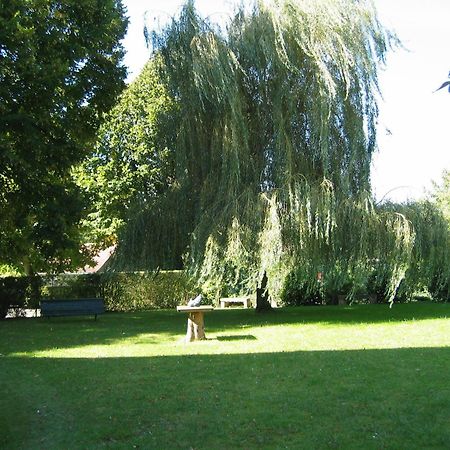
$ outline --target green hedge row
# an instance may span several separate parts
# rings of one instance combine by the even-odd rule
[[[104,297],[106,306],[108,310],[117,311],[125,311],[155,309],[167,309],[174,308],[178,305],[185,304],[189,299],[195,295],[195,289],[193,284],[183,271],[163,271],[156,274],[152,273],[124,273],[104,274],[100,275],[100,284],[101,288],[100,295]]]
[[[49,275],[38,277],[8,277],[0,278],[0,318],[4,318],[10,307],[27,308],[37,308],[41,298],[79,298],[102,297],[105,301],[105,306],[108,311],[131,311],[153,309],[169,309],[185,303],[196,294],[194,285],[183,271],[163,271],[155,273],[148,272],[85,274],[71,274]]]

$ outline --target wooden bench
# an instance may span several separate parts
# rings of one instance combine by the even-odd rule
[[[83,298],[81,299],[61,299],[41,300],[40,304],[41,308],[41,316],[46,317],[80,316],[83,315],[94,315],[97,320],[97,315],[105,312],[104,303],[104,298]]]
[[[204,305],[202,306],[193,307],[187,306],[177,306],[177,312],[184,312],[188,314],[188,318],[186,338],[186,342],[190,342],[194,340],[202,340],[206,339],[204,328],[204,312],[214,311],[214,307],[211,305]]]
[[[251,301],[249,297],[226,297],[220,299],[220,304],[221,308],[225,308],[227,304],[238,303],[242,303],[245,309],[251,307]]]

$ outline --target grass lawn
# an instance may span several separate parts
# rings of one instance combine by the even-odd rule
[[[391,309],[383,305],[287,308],[264,314],[242,309],[217,310],[205,316],[207,341],[184,344],[186,315],[173,311],[104,314],[96,321],[90,318],[18,319],[0,322],[0,448],[9,449],[243,449],[449,449],[450,442],[450,304],[417,303],[396,305]]]

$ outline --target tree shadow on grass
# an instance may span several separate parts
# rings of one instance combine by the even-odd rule
[[[2,388],[2,401],[0,405],[0,447],[9,449],[30,448],[197,448],[369,448],[445,448],[449,441],[450,391],[448,385],[450,348],[411,348],[405,349],[212,355],[169,356],[146,358],[28,358],[6,357],[1,359],[0,384]]]
[[[94,345],[106,345],[113,344],[125,339],[135,339],[136,343],[156,343],[181,333],[184,327],[185,319],[169,311],[152,311],[137,313],[107,313],[99,317],[96,321],[90,317],[64,317],[9,320],[0,322],[0,354],[5,355],[24,352],[35,352],[57,348],[61,349]]]
[[[216,339],[219,341],[230,341],[249,340],[257,340],[257,338],[253,335],[221,335],[216,337]]]

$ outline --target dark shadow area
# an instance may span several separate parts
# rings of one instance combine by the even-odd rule
[[[219,355],[171,356],[144,358],[79,358],[1,358],[0,448],[16,449],[33,448],[166,448],[177,449],[246,448],[286,448],[399,449],[446,448],[449,442],[450,390],[448,379],[450,364],[450,348],[412,348],[404,349]]]
[[[70,348],[88,345],[108,345],[127,338],[135,338],[137,343],[146,343],[159,342],[166,335],[174,336],[185,333],[186,317],[171,311],[149,311],[136,313],[106,313],[98,316],[97,320],[89,316],[16,319],[10,319],[6,321],[0,322],[0,354],[7,355],[11,353],[41,351],[56,348]],[[145,335],[144,340],[141,335]]]
[[[249,340],[257,340],[257,338],[255,336],[251,335],[225,335],[221,336],[217,336],[216,339],[220,341],[230,341]]]
[[[137,343],[145,335],[145,342],[156,341],[165,337],[179,339],[186,334],[186,316],[173,310],[115,313],[105,313],[98,317],[96,321],[90,316],[75,317],[12,319],[0,322],[0,354],[6,355],[19,352],[41,351],[53,348],[69,348],[87,345],[100,345],[113,343],[121,339],[136,337]],[[205,327],[207,336],[211,333],[219,335],[232,336],[231,331],[246,334],[246,328],[288,324],[308,324],[323,323],[337,325],[411,321],[450,317],[450,303],[421,303],[397,304],[390,308],[386,305],[328,306],[310,307],[292,307],[275,309],[268,313],[257,313],[252,309],[217,309],[205,315]]]

